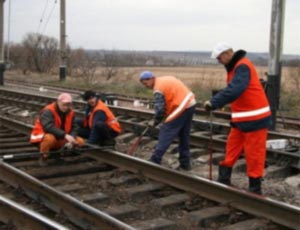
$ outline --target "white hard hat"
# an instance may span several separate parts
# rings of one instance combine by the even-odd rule
[[[232,46],[225,42],[220,42],[216,45],[215,45],[212,51],[211,58],[215,58],[214,59],[216,58],[222,53],[228,50],[232,49]]]

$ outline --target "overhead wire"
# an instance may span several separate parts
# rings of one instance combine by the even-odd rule
[[[55,8],[57,4],[57,0],[55,0],[54,3],[54,5],[53,5],[51,10],[49,14],[43,29],[41,33],[42,36],[46,30],[46,29],[51,18],[53,14]]]
[[[40,19],[39,22],[37,30],[36,34],[37,33],[38,35],[41,26],[43,22],[46,11],[48,7],[49,0],[46,0],[46,3]]]

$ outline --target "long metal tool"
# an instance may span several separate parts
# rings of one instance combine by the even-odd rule
[[[136,140],[130,147],[127,152],[128,155],[133,155],[134,153],[141,141],[143,136],[147,133],[150,127],[151,126],[147,126],[141,134]]]

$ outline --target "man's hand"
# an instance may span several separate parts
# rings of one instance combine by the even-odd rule
[[[77,144],[77,143],[74,137],[68,134],[65,135],[65,140],[69,143],[73,144]]]
[[[156,121],[154,120],[150,120],[147,125],[152,128],[156,127],[158,125]]]
[[[211,102],[208,100],[206,101],[205,101],[203,105],[206,111],[212,111],[213,109]]]

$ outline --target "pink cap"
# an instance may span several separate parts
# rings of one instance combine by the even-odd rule
[[[70,94],[68,93],[62,93],[58,96],[57,100],[58,98],[58,101],[60,101],[64,103],[72,103],[72,98]]]

